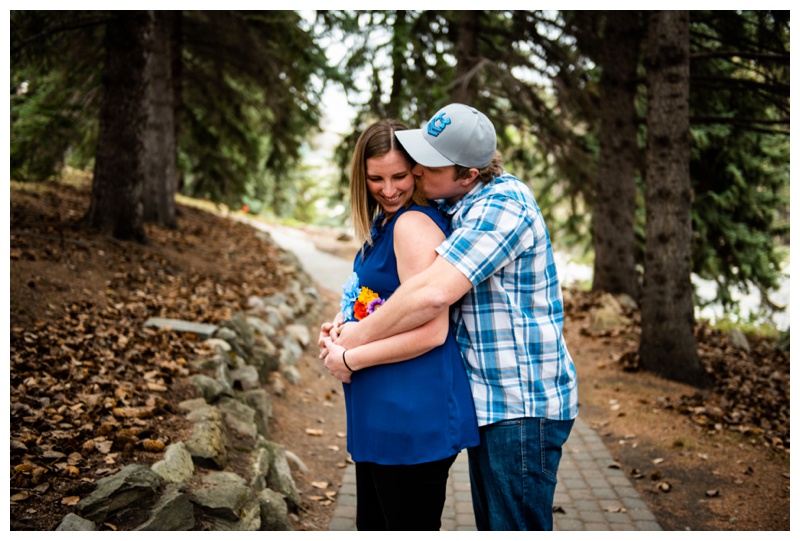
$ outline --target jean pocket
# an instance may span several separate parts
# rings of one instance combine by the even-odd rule
[[[574,422],[570,420],[564,421],[545,419],[538,419],[539,423],[539,427],[541,459],[541,467],[543,475],[547,476],[551,481],[556,482],[556,477],[562,454],[563,446],[567,439]]]

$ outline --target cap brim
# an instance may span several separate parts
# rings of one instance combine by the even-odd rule
[[[448,159],[440,153],[427,142],[421,129],[414,129],[412,130],[404,130],[395,132],[395,134],[401,144],[408,153],[418,164],[428,167],[441,167],[455,165],[452,161]]]

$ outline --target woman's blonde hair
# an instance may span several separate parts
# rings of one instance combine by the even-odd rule
[[[374,219],[380,211],[380,207],[378,203],[370,194],[367,188],[366,171],[366,161],[371,158],[384,156],[392,151],[397,151],[409,162],[409,169],[414,166],[415,162],[400,144],[396,137],[395,132],[409,129],[406,125],[395,119],[382,119],[369,126],[360,136],[356,144],[351,164],[350,186],[351,214],[356,238],[362,243],[372,243],[371,228]],[[427,201],[417,188],[411,199],[419,204],[427,205]]]

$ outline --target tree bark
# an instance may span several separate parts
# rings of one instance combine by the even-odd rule
[[[98,140],[90,207],[87,214],[89,224],[106,234],[122,240],[146,241],[143,225],[142,191],[145,174],[143,155],[145,151],[144,136],[147,121],[146,96],[147,81],[146,76],[147,56],[152,38],[152,13],[144,11],[120,12],[106,25],[105,48],[105,63],[103,69],[104,95],[100,111]]]
[[[452,98],[453,102],[470,105],[474,103],[478,85],[475,81],[475,71],[479,60],[478,43],[478,23],[479,11],[459,11],[457,26],[457,41],[455,45],[456,69]]]
[[[636,240],[634,230],[636,203],[636,187],[635,180],[638,170],[637,117],[635,107],[636,85],[636,72],[642,40],[641,25],[639,11],[611,11],[606,13],[606,26],[600,58],[601,68],[600,149],[593,218],[593,241],[595,256],[592,288],[616,294],[625,293],[638,300],[640,293],[640,281],[636,268]]]
[[[155,11],[154,15],[152,51],[148,58],[148,77],[147,96],[148,116],[145,143],[145,180],[143,192],[144,220],[172,228],[176,227],[175,196],[177,189],[177,159],[175,122],[174,93],[172,74],[173,57],[171,51],[175,11]]]
[[[639,353],[641,367],[670,379],[694,385],[707,384],[707,376],[700,363],[694,335],[694,318],[691,277],[691,216],[692,194],[689,170],[690,146],[689,117],[689,15],[687,11],[653,11],[649,16],[646,65],[648,90],[646,224],[645,269],[641,308],[642,329]]]

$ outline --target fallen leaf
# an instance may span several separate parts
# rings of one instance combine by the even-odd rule
[[[658,484],[658,489],[666,493],[670,491],[671,487],[670,483],[666,482],[663,482]]]
[[[707,490],[705,493],[707,497],[718,497],[719,495],[719,489],[710,489],[712,490]]]
[[[77,504],[80,500],[80,496],[67,496],[62,499],[61,502],[64,505],[73,506]]]
[[[656,458],[652,460],[652,462],[655,466],[656,465],[663,463],[665,459],[663,458]]]
[[[150,452],[162,452],[165,448],[165,443],[160,441],[147,438],[141,441],[141,444],[144,449]]]
[[[564,514],[566,514],[566,512],[562,506],[558,505],[553,505],[552,510],[553,513]]]
[[[314,436],[322,436],[324,433],[324,431],[320,429],[316,429],[306,428],[305,431],[307,435]]]
[[[328,488],[329,484],[328,482],[322,481],[315,481],[310,484],[314,487],[323,490],[327,488]]]
[[[22,491],[15,494],[12,494],[10,498],[12,502],[23,501],[27,500],[30,496],[30,493],[26,491]]]
[[[611,506],[613,507],[608,507],[605,509],[607,512],[616,513],[627,513],[627,509],[624,507],[617,507]]]

